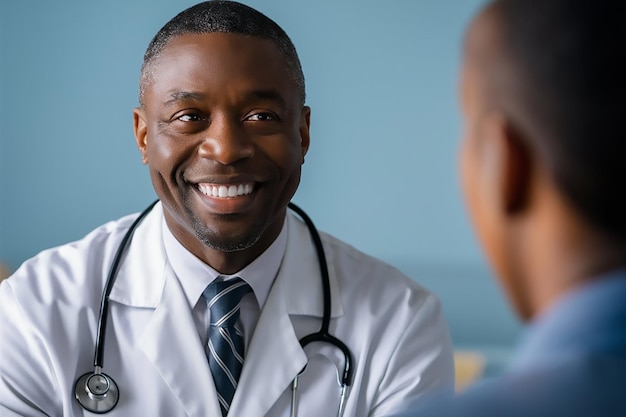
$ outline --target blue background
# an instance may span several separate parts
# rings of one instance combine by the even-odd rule
[[[406,0],[386,1],[326,0],[247,0],[249,4],[276,20],[290,35],[299,52],[307,81],[308,103],[312,108],[312,138],[300,188],[294,200],[307,210],[319,228],[336,235],[364,251],[392,263],[441,296],[456,346],[509,347],[521,330],[490,274],[471,230],[458,185],[456,161],[461,122],[457,107],[456,89],[462,39],[465,27],[483,1],[477,0]],[[65,1],[1,0],[0,11],[0,258],[14,268],[42,249],[77,239],[103,222],[143,209],[155,196],[135,145],[132,130],[132,108],[137,105],[137,84],[143,53],[150,39],[167,20],[194,2],[157,0]]]

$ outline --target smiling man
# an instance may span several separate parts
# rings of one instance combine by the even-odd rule
[[[302,165],[309,146],[310,109],[305,104],[305,83],[295,48],[283,30],[267,17],[237,2],[213,1],[199,4],[177,15],[158,32],[146,51],[140,79],[140,107],[134,110],[134,135],[160,201],[143,216],[131,215],[98,228],[82,240],[43,252],[25,263],[0,288],[0,414],[37,416],[88,415],[85,410],[123,416],[287,416],[292,410],[299,416],[367,416],[375,416],[400,411],[429,389],[453,389],[453,368],[449,335],[437,298],[395,269],[307,225],[287,206],[298,187]],[[316,242],[321,244],[324,254],[317,253]],[[348,384],[344,393],[337,381]],[[100,309],[103,291],[107,300]]]

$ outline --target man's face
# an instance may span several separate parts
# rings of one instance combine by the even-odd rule
[[[167,224],[179,241],[200,258],[207,248],[221,252],[230,252],[258,247],[257,257],[280,232],[288,204],[299,184],[301,168],[309,143],[309,109],[301,105],[296,85],[290,78],[285,59],[277,47],[269,40],[235,34],[211,33],[184,35],[172,39],[153,65],[153,75],[144,92],[144,107],[135,110],[135,133],[144,161],[149,167],[152,182],[158,196],[163,203]]]

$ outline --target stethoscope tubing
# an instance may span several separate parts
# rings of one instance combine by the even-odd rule
[[[341,350],[344,356],[344,371],[341,378],[341,386],[351,386],[353,379],[353,370],[351,353],[348,347],[340,340],[329,333],[329,329],[331,317],[331,295],[329,271],[321,238],[314,224],[308,215],[298,206],[290,202],[288,206],[294,211],[303,219],[309,230],[316,249],[319,260],[323,294],[323,311],[322,324],[319,331],[303,337],[300,341],[301,346],[304,347],[313,342],[318,342],[329,343],[335,346]]]

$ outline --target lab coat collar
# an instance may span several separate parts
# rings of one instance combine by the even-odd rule
[[[130,306],[142,308],[156,308],[161,299],[165,283],[165,275],[167,260],[162,242],[162,222],[163,210],[160,201],[145,218],[136,230],[123,259],[116,280],[109,297],[112,301]]]
[[[113,301],[135,307],[156,308],[160,301],[165,283],[165,266],[168,261],[162,244],[163,210],[160,201],[146,217],[135,232],[120,268],[116,281],[109,298]],[[276,281],[284,281],[285,307],[288,314],[318,317],[323,317],[323,302],[320,269],[317,254],[307,227],[295,214],[288,212],[287,217],[288,228],[287,247]],[[325,248],[331,288],[331,318],[343,316],[343,309],[333,261],[333,252]]]
[[[289,212],[287,217],[289,228],[286,252],[277,279],[285,286],[286,302],[286,307],[289,314],[319,317],[323,317],[323,294],[321,280],[321,273],[317,253],[307,226],[293,213]],[[334,254],[330,247],[325,234],[320,233],[325,246],[325,254],[329,271],[329,278],[331,290],[331,318],[337,318],[344,314],[338,282],[333,260]]]

